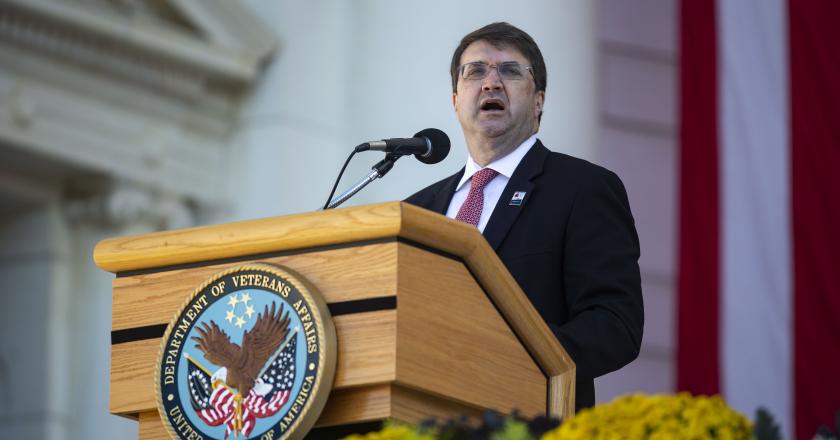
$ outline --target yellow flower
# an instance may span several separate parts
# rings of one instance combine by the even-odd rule
[[[741,414],[727,407],[723,399],[719,397],[692,396],[686,392],[675,395],[656,395],[650,396],[638,394],[619,397],[610,403],[583,410],[556,429],[545,434],[541,440],[593,439],[600,440],[643,438],[653,440],[678,439],[729,439],[736,440],[752,438],[752,427],[748,419]]]

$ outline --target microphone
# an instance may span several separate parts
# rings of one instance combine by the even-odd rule
[[[324,210],[337,207],[374,180],[382,177],[391,170],[395,162],[404,155],[414,155],[420,161],[427,164],[434,164],[440,162],[447,156],[451,146],[448,136],[440,129],[428,128],[415,134],[413,138],[394,138],[368,142],[358,145],[348,157],[343,166],[328,198],[323,208]],[[373,166],[370,173],[352,187],[334,199],[333,196],[340,180],[349,162],[356,153],[370,150],[386,152],[385,158]]]
[[[417,133],[411,138],[397,138],[385,139],[378,141],[372,141],[361,144],[355,148],[355,152],[372,151],[382,151],[396,156],[407,155],[413,155],[420,161],[427,164],[432,164],[440,162],[447,156],[451,146],[449,138],[443,131],[432,128],[428,128]]]

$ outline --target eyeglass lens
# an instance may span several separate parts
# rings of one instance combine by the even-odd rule
[[[524,76],[525,67],[516,62],[506,62],[495,65],[489,65],[482,62],[466,63],[462,68],[462,75],[464,79],[471,80],[477,80],[484,79],[489,73],[492,68],[496,68],[500,77],[506,80],[521,80]]]

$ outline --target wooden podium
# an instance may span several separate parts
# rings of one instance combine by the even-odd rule
[[[187,297],[205,280],[229,267],[257,261],[283,265],[303,276],[322,294],[333,316],[338,340],[338,359],[333,389],[315,428],[391,419],[413,422],[431,417],[474,416],[487,409],[510,414],[515,408],[528,417],[545,413],[566,417],[574,414],[574,364],[489,245],[475,228],[403,202],[380,204],[103,240],[93,254],[98,267],[114,273],[113,298],[110,412],[140,419],[140,439],[169,439],[156,410],[154,374],[161,338],[168,323]]]

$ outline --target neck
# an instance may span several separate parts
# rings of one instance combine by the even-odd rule
[[[505,137],[490,138],[480,137],[473,139],[466,139],[469,152],[471,157],[479,166],[484,167],[496,160],[500,159],[513,151],[536,132],[525,135],[521,135],[513,139]]]

